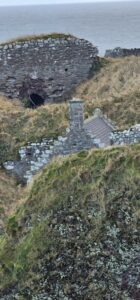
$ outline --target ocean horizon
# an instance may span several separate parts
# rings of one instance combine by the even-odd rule
[[[71,4],[48,5],[22,6],[14,6],[0,7],[0,42],[2,42],[21,36],[55,32],[68,33],[72,34],[80,38],[83,38],[88,40],[98,47],[100,55],[104,55],[106,49],[111,49],[116,47],[131,48],[140,48],[140,2],[115,2]]]

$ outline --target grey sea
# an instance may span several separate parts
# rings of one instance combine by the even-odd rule
[[[55,32],[59,32],[70,33],[78,37],[87,39],[98,47],[100,55],[104,55],[105,50],[119,46],[129,48],[140,48],[140,2],[131,1],[133,2],[109,3],[96,3],[56,5],[48,5],[13,7],[0,7],[0,42],[2,42],[19,36],[23,36],[29,34],[35,34]]]

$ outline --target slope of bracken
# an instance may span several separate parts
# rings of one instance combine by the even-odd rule
[[[116,147],[104,150],[84,151],[66,158],[56,159],[36,177],[27,192],[27,196],[24,202],[8,220],[6,228],[6,233],[0,240],[0,283],[1,299],[31,299],[35,300],[52,299],[75,299],[79,300],[126,299],[139,299],[139,253],[140,249],[138,221],[140,216],[139,202],[140,198],[140,145],[125,147]]]

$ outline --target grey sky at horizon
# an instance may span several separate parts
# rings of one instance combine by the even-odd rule
[[[131,2],[134,0],[0,0],[0,6],[12,6],[17,5],[15,6],[22,5],[32,5],[49,4],[59,4],[66,3],[64,4],[71,3],[93,3],[110,2]],[[140,1],[140,0],[136,0],[136,1]]]

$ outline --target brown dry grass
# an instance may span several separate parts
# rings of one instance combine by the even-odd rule
[[[67,104],[53,105],[45,105],[35,110],[22,108],[18,101],[8,100],[4,97],[0,97],[0,163],[6,160],[11,159],[16,157],[18,148],[23,145],[30,141],[38,141],[45,137],[55,137],[64,131],[67,126]]]
[[[140,57],[134,57],[132,56],[130,57],[114,59],[109,59],[109,63],[94,77],[78,87],[76,93],[77,96],[85,100],[86,104],[86,110],[90,116],[95,108],[98,107],[102,108],[105,113],[114,121],[115,121],[119,127],[123,127],[130,126],[136,123],[140,123]]]

